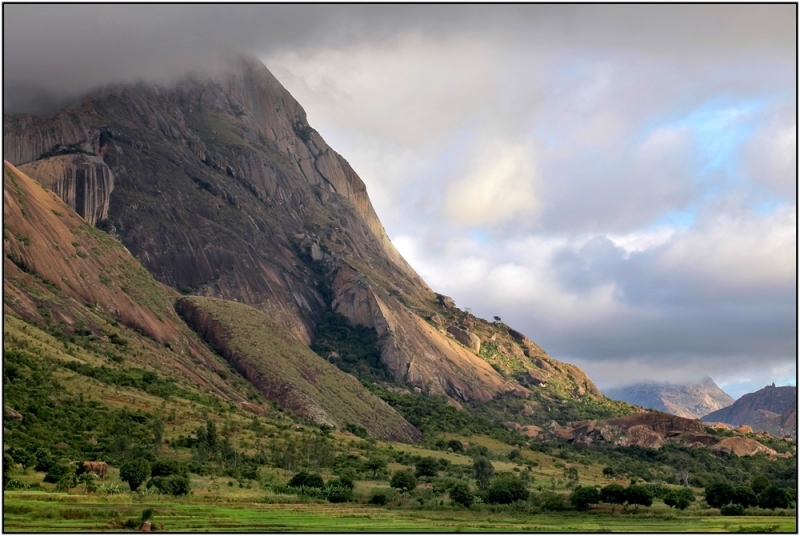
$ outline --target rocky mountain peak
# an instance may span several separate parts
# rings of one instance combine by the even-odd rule
[[[530,389],[520,384],[534,370],[544,380],[530,384],[559,390],[570,397],[601,397],[593,383],[576,367],[550,359],[544,351],[517,331],[473,317],[449,304],[442,303],[393,246],[371,204],[364,183],[343,157],[334,151],[308,123],[304,109],[257,59],[245,55],[210,73],[187,75],[171,87],[143,84],[113,86],[96,91],[49,120],[22,114],[4,118],[4,148],[11,163],[54,191],[89,222],[117,237],[157,280],[179,292],[236,301],[261,309],[288,333],[308,345],[324,312],[333,308],[352,324],[374,329],[379,337],[382,362],[397,378],[432,393],[443,393],[463,401],[488,400],[506,391],[527,397]],[[438,312],[446,325],[425,320]]]
[[[619,388],[606,390],[606,395],[611,398],[625,401],[633,404],[687,418],[698,419],[707,413],[728,406],[735,400],[719,388],[712,378],[706,376],[698,382],[683,384],[671,384],[650,382],[639,383]]]

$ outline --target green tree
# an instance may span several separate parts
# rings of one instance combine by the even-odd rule
[[[161,418],[156,418],[153,424],[153,444],[157,447],[161,445],[163,441],[164,431],[164,424]]]
[[[728,482],[718,482],[708,485],[705,489],[705,498],[708,505],[715,508],[719,508],[722,506],[731,502],[734,494],[734,488]]]
[[[493,476],[494,476],[495,471],[491,461],[484,457],[477,457],[473,464],[473,475],[477,483],[477,486],[481,489],[487,489]]]
[[[414,490],[417,484],[417,480],[414,474],[409,470],[402,470],[395,472],[391,479],[390,484],[391,487],[396,488],[404,492]]]
[[[170,476],[172,475],[187,476],[188,471],[186,466],[175,460],[158,460],[152,465],[151,472],[151,476],[155,477],[158,476]]]
[[[600,502],[600,494],[596,487],[582,487],[578,486],[570,495],[570,502],[575,509],[583,511],[587,510],[592,505]]]
[[[323,488],[325,484],[323,478],[318,474],[311,474],[304,471],[302,471],[293,476],[293,477],[287,485],[289,487]]]
[[[129,486],[132,491],[136,491],[142,483],[146,481],[150,475],[151,468],[149,463],[144,458],[138,458],[123,464],[120,468],[120,479],[128,483]]]
[[[439,461],[432,457],[424,457],[416,463],[416,477],[434,477],[438,475],[439,465]]]
[[[733,503],[724,505],[720,509],[721,515],[726,516],[740,516],[744,515],[745,511],[744,507],[742,505]]]
[[[695,495],[691,488],[684,487],[677,491],[677,496],[678,500],[676,506],[679,510],[683,510],[689,507],[696,499]]]
[[[87,493],[91,493],[95,492],[97,488],[94,480],[95,478],[93,474],[87,472],[83,472],[78,478],[78,482],[84,484],[85,492]]]
[[[36,460],[34,469],[38,472],[45,472],[49,471],[52,466],[56,463],[55,457],[46,449],[40,447],[36,449],[35,454]]]
[[[355,484],[353,480],[347,476],[343,476],[336,479],[332,480],[327,483],[328,487],[343,487],[351,490],[355,488]]]
[[[388,466],[388,461],[386,457],[374,455],[369,458],[365,465],[367,469],[372,471],[372,477],[373,479],[377,478],[378,471],[382,471],[384,469]]]
[[[3,456],[2,473],[2,481],[3,489],[5,489],[7,482],[8,484],[10,472],[14,464],[14,462],[10,455],[5,452]]]
[[[467,483],[461,482],[457,482],[450,490],[449,495],[452,502],[469,508],[474,502],[474,496]]]
[[[564,469],[563,475],[566,480],[577,483],[579,480],[579,476],[577,468],[573,467],[569,467]]]
[[[758,495],[758,506],[761,508],[774,510],[777,508],[788,508],[789,504],[789,498],[787,494],[784,490],[773,485],[771,485]]]
[[[464,450],[463,445],[460,440],[452,439],[447,442],[447,447],[455,453],[458,452],[463,452]]]
[[[486,501],[491,504],[510,504],[519,501],[527,500],[529,493],[524,483],[517,477],[513,475],[502,475],[492,480],[486,495]]]
[[[334,485],[335,480],[326,487],[326,499],[332,503],[343,503],[353,501],[353,489],[348,487],[339,485]]]
[[[738,486],[733,490],[732,499],[731,497],[732,503],[741,505],[744,508],[757,505],[757,496],[750,486]]]
[[[52,465],[49,471],[45,474],[44,481],[51,483],[57,483],[64,479],[72,479],[76,478],[76,469],[74,464],[68,463],[62,461]]]
[[[770,486],[768,478],[762,475],[759,475],[752,480],[750,487],[757,496]]]
[[[215,421],[209,419],[206,424],[205,447],[211,452],[216,452],[218,445],[218,437],[216,425]]]
[[[614,505],[620,505],[624,504],[626,500],[625,487],[619,484],[610,484],[600,489],[600,502],[602,502]]]
[[[147,488],[155,487],[160,493],[177,496],[189,494],[190,488],[190,482],[188,478],[184,476],[174,475],[169,476],[157,476],[150,479],[147,484]]]
[[[689,507],[691,503],[695,501],[696,497],[690,488],[682,488],[678,490],[668,490],[663,497],[663,500],[666,505],[676,508],[680,510],[684,510]]]
[[[615,475],[615,471],[612,467],[608,466],[607,466],[603,468],[602,472],[604,476],[608,477],[612,477]]]
[[[652,505],[652,496],[650,492],[646,487],[639,485],[630,485],[625,490],[625,496],[627,504],[634,506],[645,506],[647,507]]]
[[[36,459],[35,454],[21,447],[13,447],[7,451],[11,457],[14,463],[20,463],[24,469],[34,466],[36,463]]]

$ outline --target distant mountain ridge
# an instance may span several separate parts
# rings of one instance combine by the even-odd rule
[[[653,382],[649,383],[645,382],[608,390],[604,393],[610,398],[688,418],[699,418],[711,412],[721,409],[734,403],[734,399],[717,386],[715,382],[707,376],[699,382],[680,385]]]
[[[747,425],[758,431],[766,431],[774,435],[796,435],[797,425],[796,419],[797,397],[797,386],[783,386],[777,387],[773,384],[755,392],[744,395],[732,405],[710,413],[701,418],[706,422],[721,422],[733,425]]]

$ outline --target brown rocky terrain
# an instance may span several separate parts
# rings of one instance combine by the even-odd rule
[[[49,120],[23,114],[4,118],[4,151],[11,163],[20,166],[62,198],[86,219],[122,243],[157,280],[181,293],[215,297],[247,304],[269,315],[285,331],[308,345],[323,312],[330,307],[344,315],[351,324],[374,328],[380,337],[381,359],[397,378],[430,393],[443,393],[462,401],[484,401],[509,392],[526,398],[532,389],[547,389],[572,398],[588,397],[603,402],[603,396],[579,368],[554,360],[528,338],[503,324],[484,321],[456,308],[452,301],[436,296],[393,247],[372,206],[363,183],[344,158],[331,149],[307,121],[304,110],[259,61],[242,56],[222,75],[190,75],[172,87],[144,85],[110,87],[93,93]],[[163,338],[175,337],[155,322],[139,320]],[[129,315],[145,315],[132,306]]]
[[[797,400],[797,390],[795,386],[786,386],[776,387],[772,384],[754,393],[746,394],[730,406],[708,414],[703,417],[704,422],[723,422],[734,426],[743,425],[751,426],[755,431],[765,431],[777,436],[789,435],[796,436],[797,430],[796,414]]]
[[[605,394],[610,398],[683,417],[697,419],[711,412],[731,405],[735,400],[720,389],[710,377],[705,377],[699,382],[679,385],[652,383],[639,383],[623,387],[606,390]]]
[[[761,453],[771,456],[777,455],[776,451],[763,445],[757,441],[753,439],[741,437],[728,437],[711,446],[710,449],[717,454],[733,454],[737,456],[752,456]]]
[[[574,443],[593,444],[611,444],[625,446],[633,445],[657,449],[669,442],[679,442],[684,444],[702,446],[714,443],[716,439],[706,432],[705,428],[700,421],[658,412],[644,412],[628,416],[610,419],[572,422],[562,427],[553,422],[548,434],[542,438],[561,439]]]

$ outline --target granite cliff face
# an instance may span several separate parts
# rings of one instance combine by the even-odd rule
[[[777,436],[788,435],[796,436],[797,430],[796,416],[797,398],[797,388],[793,386],[786,386],[776,387],[772,384],[754,393],[744,395],[734,403],[729,406],[706,415],[701,419],[706,422],[721,422],[736,426],[747,425],[758,431],[765,431]]]
[[[364,184],[343,157],[332,150],[307,121],[304,110],[259,61],[242,56],[224,74],[188,76],[172,88],[143,85],[110,87],[90,94],[77,105],[46,121],[26,114],[4,118],[4,146],[7,158],[59,195],[87,220],[120,240],[157,280],[179,292],[241,302],[255,307],[304,344],[311,343],[317,322],[329,307],[341,313],[353,324],[374,328],[380,337],[381,359],[397,378],[431,393],[443,393],[463,401],[484,401],[509,392],[526,398],[532,388],[556,389],[567,396],[604,399],[592,382],[576,367],[553,360],[529,339],[506,326],[480,320],[439,299],[394,248],[370,203]],[[431,320],[435,315],[445,322],[440,325]]]
[[[711,412],[728,406],[734,402],[733,398],[719,388],[710,377],[705,377],[700,382],[681,385],[650,383],[640,383],[619,388],[607,390],[605,394],[610,398],[653,409],[682,417],[697,419]]]
[[[110,196],[114,186],[113,174],[100,156],[79,153],[63,155],[34,161],[20,166],[20,170],[52,190],[91,225],[108,218]]]

